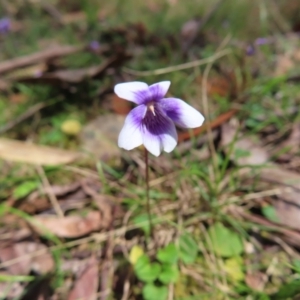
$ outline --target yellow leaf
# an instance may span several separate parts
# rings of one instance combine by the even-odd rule
[[[137,261],[144,253],[143,249],[140,246],[136,245],[134,246],[133,246],[130,252],[129,256],[129,260],[133,266],[134,265],[135,265]]]
[[[71,120],[71,119],[63,122],[61,126],[61,130],[66,134],[71,135],[77,135],[81,130],[81,124],[76,120]]]
[[[227,274],[231,277],[233,281],[237,282],[238,281],[242,281],[244,278],[244,274],[242,268],[242,264],[243,262],[241,257],[232,257],[234,258],[227,259],[225,263],[225,267],[224,268]]]

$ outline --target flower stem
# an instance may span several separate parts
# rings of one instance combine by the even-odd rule
[[[150,236],[153,237],[153,226],[151,214],[150,200],[149,193],[149,171],[148,156],[148,152],[146,148],[145,149],[145,171],[146,189],[146,208],[149,222],[150,232]]]

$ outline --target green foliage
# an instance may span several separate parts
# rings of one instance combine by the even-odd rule
[[[243,244],[241,239],[239,235],[235,232],[227,228],[221,223],[216,223],[208,229],[209,240],[207,242],[209,246],[211,242],[212,251],[219,255],[223,257],[229,257],[236,256],[240,255],[243,251]]]
[[[87,45],[93,40],[100,41],[104,48],[112,39],[116,44],[129,38],[130,50],[138,49],[136,56],[126,62],[126,67],[138,70],[151,70],[187,62],[180,50],[180,45],[177,52],[173,39],[193,16],[190,12],[197,11],[198,15],[204,16],[214,7],[214,3],[190,0],[184,2],[155,0],[143,3],[131,0],[127,3],[120,1],[75,0],[63,1],[64,5],[58,8],[62,16],[75,13],[83,11],[86,18],[70,23],[54,26],[55,18],[46,17],[44,10],[37,6],[15,7],[23,13],[19,24],[25,23],[26,30],[18,29],[3,37],[2,61],[47,48],[49,43],[77,45]],[[209,74],[208,86],[214,86],[215,75],[227,74],[226,65],[228,61],[237,78],[231,83],[236,88],[239,110],[237,114],[242,129],[259,132],[267,126],[272,128],[281,142],[284,137],[281,130],[288,130],[299,114],[299,84],[287,79],[289,75],[274,78],[273,68],[277,66],[281,47],[271,25],[285,33],[276,12],[284,13],[279,8],[289,9],[288,4],[278,0],[274,8],[259,0],[254,7],[255,15],[259,14],[260,22],[253,22],[253,1],[230,1],[222,1],[205,26],[217,36],[233,35],[233,43],[228,43],[234,54],[219,61]],[[75,119],[84,124],[98,115],[106,112],[107,100],[99,96],[101,92],[111,88],[116,78],[109,73],[105,76],[85,85],[77,84],[71,88],[14,83],[11,91],[25,95],[24,102],[14,102],[7,96],[0,96],[0,125],[14,120],[37,102],[45,103],[47,107],[5,133],[8,137],[26,139],[27,133],[34,143],[51,144],[57,147],[69,148],[80,141],[76,137],[67,135],[63,125],[66,120]],[[216,148],[217,169],[211,175],[211,157],[204,162],[199,160],[192,151],[183,157],[177,151],[175,160],[184,161],[181,171],[174,163],[174,171],[183,173],[188,186],[194,186],[200,201],[210,204],[203,208],[199,205],[197,214],[183,218],[183,229],[192,224],[191,218],[199,218],[199,223],[208,216],[212,223],[222,217],[226,200],[220,208],[219,193],[236,195],[236,190],[245,194],[255,191],[250,180],[245,183],[233,176],[236,170],[230,163],[231,155],[224,157]],[[222,288],[213,286],[210,272],[203,272],[203,293],[188,275],[185,284],[187,295],[179,299],[221,299],[230,297],[224,289],[228,287],[234,296],[243,295],[241,299],[252,298],[251,289],[244,284],[245,290],[239,292],[236,282],[241,285],[245,269],[245,262],[240,255],[243,251],[242,238],[228,226],[217,223],[209,228],[209,240],[204,244],[208,250],[225,257],[222,272],[214,274],[214,282],[226,273],[228,285],[215,293],[207,292],[210,288],[218,290]],[[199,248],[192,234],[183,234],[178,241],[158,250],[156,256],[151,259],[146,255],[136,270],[135,264],[143,254],[143,249],[134,249],[131,261],[138,279],[142,281],[144,299],[163,300],[167,298],[167,283],[176,282],[179,275],[178,262],[199,265]],[[172,82],[171,93],[189,102],[200,98],[199,85],[205,65],[187,70],[173,71],[168,74],[154,75],[136,79],[150,83],[168,79]],[[34,176],[29,177],[22,172],[19,178],[11,176],[1,179],[0,197],[1,201],[13,194],[14,199],[21,199],[37,188],[38,184]],[[80,52],[60,59],[55,68],[82,68],[100,63],[106,59],[106,55]],[[105,194],[121,195],[117,185],[105,185],[112,178],[116,180],[127,178],[124,168],[115,169],[108,164],[102,163],[100,178],[104,187],[101,191]],[[244,46],[235,45],[236,39],[255,43],[255,38],[261,35],[261,24],[270,23],[269,33],[272,38],[271,45],[257,46],[256,53],[253,57],[243,57]],[[61,266],[63,246],[57,237],[45,232],[43,237],[48,240],[47,245],[59,245],[58,250],[51,250],[55,259],[56,269],[54,274],[55,286],[62,286],[64,278]],[[142,203],[138,199],[145,199],[145,191],[139,184],[144,182],[142,178],[136,182],[120,181],[134,196],[128,201],[128,206],[143,212]],[[210,117],[211,121],[232,108],[232,96],[213,95]],[[199,41],[194,42],[187,60],[207,57],[215,53],[218,45],[202,40],[199,53]],[[177,201],[176,184],[173,191],[162,185],[150,190],[151,200]],[[261,227],[250,222],[238,220],[226,220],[227,224],[244,232],[255,225],[258,233]],[[150,228],[147,213],[134,218],[134,223],[141,228],[149,241]],[[287,284],[271,299],[285,299],[294,297],[295,291],[293,284]],[[8,207],[0,204],[0,214],[13,213],[30,222],[34,222],[34,217],[27,216],[20,211],[10,211]],[[273,206],[265,206],[261,208],[263,216],[273,221],[278,220]],[[65,184],[55,176],[64,177],[61,171],[49,174],[51,184]],[[264,50],[277,49],[263,64],[259,66]],[[233,154],[236,158],[247,157],[251,150],[236,149]],[[60,94],[62,102],[57,106],[48,107],[49,101]],[[26,280],[26,276],[7,277],[3,275],[0,281]],[[135,22],[140,22],[140,43],[135,41]],[[293,261],[294,270],[298,273],[290,276],[298,276],[300,272],[300,261]],[[164,176],[163,170],[154,167],[151,175]],[[270,297],[256,293],[252,299],[268,299]],[[287,42],[284,47],[289,48],[289,56],[294,57],[292,46]],[[231,180],[228,185],[218,184],[229,175]],[[83,164],[75,167],[94,169],[94,160],[92,166]],[[190,154],[193,164],[184,165]],[[280,284],[289,280],[282,274]],[[296,112],[292,114],[285,111],[295,108]],[[3,178],[8,173],[3,166]],[[258,257],[254,264],[262,263]],[[206,189],[199,185],[200,179]],[[133,161],[125,159],[129,165]],[[126,201],[122,195],[122,205]],[[284,34],[278,39],[285,39]],[[155,33],[155,39],[150,38]],[[181,44],[185,41],[177,40]]]
[[[133,218],[133,223],[143,230],[146,236],[149,236],[150,234],[150,227],[148,215],[147,213],[142,213]],[[159,218],[155,215],[152,215],[152,223],[154,224],[159,222]],[[129,200],[128,203],[130,203]]]
[[[35,277],[34,276],[30,276],[14,275],[5,274],[1,275],[0,273],[0,282],[29,282],[33,280],[34,280]]]
[[[147,214],[141,214],[132,219],[134,224],[139,226],[144,232],[146,236],[149,236],[150,234],[150,228],[149,219]]]
[[[300,294],[300,280],[298,279],[297,279],[282,286],[277,293],[276,293],[271,296],[271,300],[280,300],[297,299],[293,297],[295,297]]]
[[[158,278],[162,283],[167,284],[176,282],[179,276],[179,272],[178,267],[177,265],[172,265],[164,264],[163,266],[162,264],[162,269],[160,274]]]
[[[168,288],[165,286],[160,286],[160,287],[150,283],[151,284],[147,283],[143,288],[143,291],[142,291],[144,299],[147,300],[166,300],[168,295]]]
[[[13,192],[13,196],[15,199],[19,199],[23,198],[33,191],[39,186],[39,183],[40,182],[32,180],[34,181],[26,181],[22,183],[15,188]]]
[[[272,205],[266,205],[268,206],[263,206],[262,208],[262,212],[265,217],[271,221],[276,222],[280,221],[279,220],[277,215],[276,210]]]
[[[293,267],[295,271],[299,274],[300,274],[300,259],[294,259],[293,262]]]
[[[170,244],[165,247],[166,248],[159,249],[157,255],[157,259],[162,263],[173,264],[177,263],[178,259],[178,250],[174,243],[170,243]]]
[[[161,269],[161,266],[157,263],[150,263],[150,261],[149,257],[145,254],[144,253],[137,261],[134,267],[137,277],[142,281],[147,282],[151,282],[155,281],[158,277],[160,273]]]
[[[134,265],[135,275],[136,273],[137,278],[145,283],[143,290],[144,299],[160,299],[165,300],[167,296],[168,289],[165,285],[176,282],[179,277],[179,271],[177,263],[179,256],[179,251],[174,243],[170,243],[170,244],[163,248],[158,250],[156,257],[159,262],[150,262],[150,258],[145,254],[141,255],[138,259]]]
[[[181,235],[179,239],[179,257],[184,263],[189,264],[193,263],[196,259],[198,252],[198,246],[194,239],[190,234],[186,233],[182,235]]]

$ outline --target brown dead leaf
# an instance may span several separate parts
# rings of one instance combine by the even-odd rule
[[[0,138],[0,159],[16,162],[22,162],[31,164],[42,165],[54,165],[67,164],[72,162],[80,157],[81,153],[69,151],[56,148],[50,147],[27,143],[22,141]]]
[[[277,57],[277,65],[274,74],[276,76],[286,75],[295,65],[295,61],[294,63],[290,55],[286,54],[282,54]]]
[[[19,299],[24,290],[24,287],[22,283],[18,282],[0,282],[0,299]],[[1,272],[0,275],[12,275],[6,272]]]
[[[13,242],[17,242],[21,240],[23,240],[28,237],[32,234],[32,231],[28,228],[20,228],[22,229],[17,229],[6,231],[8,232],[2,233],[0,235],[0,240],[3,245],[4,243],[4,241],[9,241],[9,243]]]
[[[42,73],[47,71],[48,67],[48,64],[45,62],[41,63],[35,64],[34,65],[19,69],[14,70],[5,76],[5,80],[9,81],[13,81],[15,78],[26,77],[39,77]]]
[[[80,135],[81,140],[83,149],[88,152],[93,154],[97,157],[105,161],[109,161],[116,160],[116,164],[118,164],[121,152],[119,147],[117,145],[117,141],[119,133],[124,124],[125,116],[112,114],[106,114],[92,121],[84,127]]]
[[[48,199],[46,197],[42,197],[40,198],[36,198],[33,200],[26,199],[23,201],[16,201],[14,205],[14,207],[18,208],[18,209],[30,214],[33,214],[48,210],[47,211],[47,213],[55,213],[55,211]],[[78,196],[80,196],[80,198],[76,197],[77,193],[73,194],[74,198],[65,199],[65,198],[59,201],[60,208],[64,212],[75,209],[80,209],[84,208],[84,206],[90,202],[90,199],[86,198],[84,193],[82,192],[84,191],[78,191]]]
[[[267,167],[262,169],[261,172],[261,178],[266,181],[273,183],[279,184],[284,186],[288,186],[295,189],[295,191],[300,191],[300,174],[297,174],[299,173],[288,170],[284,169],[284,168],[277,164],[272,164]]]
[[[64,195],[74,192],[80,188],[81,187],[81,183],[79,180],[78,182],[74,182],[66,185],[53,185],[49,188],[45,187],[44,186],[41,194],[41,191],[35,191],[30,194],[28,198],[31,201],[33,201],[43,194],[53,193],[56,197],[66,196]]]
[[[3,74],[11,71],[15,69],[21,68],[34,64],[56,58],[72,54],[80,51],[85,48],[81,46],[71,46],[67,45],[63,46],[59,45],[54,47],[25,56],[20,57],[5,61],[1,63],[0,64],[0,74]]]
[[[90,259],[91,258],[83,259],[74,258],[74,259],[67,260],[63,260],[61,267],[62,271],[65,272],[71,273],[77,276],[78,274],[82,274],[82,273],[86,268],[89,263]]]
[[[222,125],[221,140],[221,145],[225,147],[225,151],[230,151],[230,156],[233,161],[238,165],[259,165],[264,164],[269,160],[269,155],[267,151],[259,145],[259,142],[255,142],[249,137],[242,137],[242,135],[238,133],[238,128],[234,125],[226,123]]]
[[[298,230],[300,225],[300,193],[298,192],[292,192],[290,193],[283,193],[278,196],[278,199],[273,201],[273,204],[276,210],[276,215],[279,220],[280,223],[282,224]]]
[[[67,13],[62,16],[62,21],[64,24],[68,24],[76,22],[77,23],[86,19],[86,14],[83,12],[81,11],[77,12],[77,11],[75,12]]]
[[[14,80],[23,83],[30,83],[51,84],[55,85],[62,84],[72,84],[79,83],[85,80],[91,79],[100,78],[108,68],[116,66],[121,64],[125,60],[130,57],[127,55],[117,55],[107,59],[101,64],[96,66],[86,67],[88,68],[65,70],[59,70],[51,72],[42,73],[40,76],[28,77],[24,77],[14,78]]]
[[[276,147],[272,152],[276,156],[276,152],[280,152],[282,151],[285,153],[280,154],[277,160],[284,161],[288,161],[292,159],[295,154],[299,151],[300,139],[300,124],[296,122],[293,126],[290,136]]]
[[[10,102],[14,104],[19,104],[27,102],[27,101],[29,97],[27,95],[20,93],[14,93],[9,96],[9,98]]]
[[[46,246],[42,244],[31,242],[20,242],[14,244],[10,246],[4,247],[0,249],[0,259],[3,264],[8,261],[19,257],[24,255],[24,258],[16,263],[9,266],[7,269],[8,272],[13,275],[28,275],[30,271],[34,271],[40,274],[44,274],[48,273],[52,271],[54,267],[54,263],[53,259],[51,255],[47,250]],[[31,257],[29,254],[37,251],[44,251],[45,253],[39,256]]]
[[[275,164],[273,166],[266,168],[261,169],[261,179],[275,184],[276,187],[291,187],[291,191],[282,191],[273,202],[274,206],[276,210],[276,215],[279,221],[279,222],[292,228],[299,229],[300,225],[300,174],[289,170],[285,170],[282,166]]]
[[[261,272],[255,272],[257,273],[249,274],[251,273],[246,274],[245,281],[248,286],[252,289],[256,291],[262,291],[267,280],[267,275]]]
[[[2,79],[0,79],[0,91],[6,91],[10,89],[11,88],[11,84],[6,81]]]
[[[77,215],[71,215],[61,218],[56,216],[42,215],[35,216],[32,224],[35,229],[42,235],[46,230],[58,236],[58,237],[73,238],[79,237],[100,229],[102,226],[102,220],[100,212],[96,211],[90,211],[87,215],[83,216]]]
[[[99,281],[98,266],[98,262],[93,256],[90,260],[89,264],[78,279],[75,281],[74,286],[69,295],[67,299],[70,300],[97,300],[97,293]]]
[[[115,200],[112,196],[106,195],[102,195],[98,193],[94,190],[88,185],[87,184],[83,184],[82,186],[86,194],[92,197],[95,203],[98,207],[101,213],[102,217],[102,226],[106,228],[108,228],[109,227],[111,223],[113,218],[114,204],[114,200]]]
[[[299,229],[300,225],[300,174],[289,170],[284,169],[280,164],[269,163],[260,169],[259,175],[261,180],[266,182],[273,183],[275,188],[282,189],[282,191],[273,201],[279,223],[289,226],[292,228]],[[258,165],[267,164],[269,156],[267,151],[257,143],[255,143],[248,137],[241,137],[241,135],[237,134],[237,129],[234,125],[224,124],[222,128],[222,134],[221,143],[222,145],[231,147],[231,159],[238,165]],[[245,152],[245,156],[236,155],[238,149],[241,153]],[[291,190],[287,191],[284,187],[291,187]],[[229,146],[232,142],[233,146]]]
[[[209,97],[213,97],[217,95],[219,96],[226,97],[230,96],[235,95],[237,94],[238,86],[236,76],[233,71],[229,72],[230,71],[223,71],[222,74],[216,74],[207,80],[207,93]],[[197,77],[197,81],[200,85],[201,84],[203,80],[203,76],[199,76]]]
[[[47,210],[48,213],[52,213],[53,208],[51,208],[51,204],[45,195],[50,193],[58,198],[60,207],[63,212],[73,209],[80,209],[84,207],[89,201],[90,203],[89,195],[81,188],[83,184],[89,184],[90,188],[97,192],[100,188],[100,184],[97,182],[92,182],[89,180],[81,180],[83,181],[74,182],[69,184],[63,185],[52,185],[49,187],[43,187],[39,190],[33,192],[27,197],[21,201],[17,200],[13,201],[12,206],[17,208],[27,213],[32,214]]]

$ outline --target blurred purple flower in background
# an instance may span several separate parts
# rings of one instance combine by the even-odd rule
[[[94,40],[90,42],[89,45],[89,49],[93,51],[98,51],[100,47],[100,43],[98,41]]]
[[[126,118],[125,123],[120,133],[118,141],[119,147],[130,150],[143,144],[147,150],[155,156],[159,156],[162,150],[169,153],[176,147],[178,139],[175,124],[185,128],[193,128],[201,126],[204,121],[203,115],[192,107],[180,99],[174,98],[164,98],[170,86],[170,81],[164,81],[149,86],[145,83],[136,81],[125,83],[117,84],[114,89],[115,93],[121,98],[131,101],[139,105],[132,110]]]
[[[251,56],[255,54],[255,49],[253,45],[249,44],[246,48],[246,54],[249,56]]]
[[[11,26],[11,22],[9,18],[8,17],[4,17],[0,19],[0,34],[7,34],[10,30]]]
[[[269,38],[263,37],[259,37],[261,38],[258,38],[255,40],[255,44],[260,46],[261,45],[269,44],[270,42]]]

